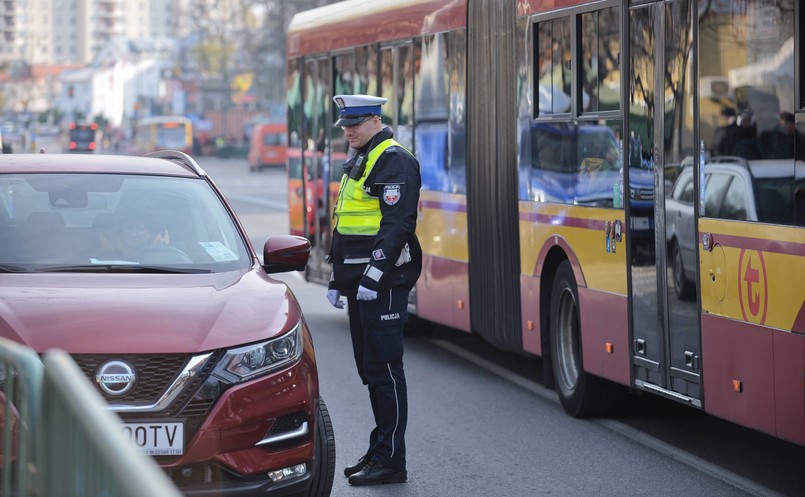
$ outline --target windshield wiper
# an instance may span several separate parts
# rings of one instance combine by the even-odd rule
[[[99,273],[142,273],[165,274],[195,274],[212,273],[211,269],[201,268],[181,268],[158,266],[146,266],[135,264],[98,264],[94,265],[63,266],[44,268],[36,272],[76,272]]]
[[[0,264],[0,272],[7,273],[29,272],[29,268],[20,266],[10,265],[4,264]]]

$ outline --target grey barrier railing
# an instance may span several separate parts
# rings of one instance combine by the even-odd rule
[[[0,339],[0,397],[3,401],[2,415],[2,471],[0,475],[0,489],[2,497],[40,495],[36,486],[40,482],[37,458],[41,451],[38,446],[40,440],[37,435],[41,411],[41,389],[43,374],[43,365],[37,354],[30,349],[11,341]]]
[[[34,352],[0,337],[0,362],[5,372],[5,417],[3,421],[3,470],[1,475],[3,496],[46,497],[182,497],[179,491],[151,457],[143,453],[123,436],[121,420],[106,408],[106,404],[68,354],[58,350],[47,351],[42,362]],[[9,372],[13,372],[13,379],[9,382]]]

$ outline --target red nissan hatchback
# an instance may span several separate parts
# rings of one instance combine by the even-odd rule
[[[123,423],[122,430],[145,452],[153,456],[185,495],[280,495],[329,496],[334,476],[335,450],[331,419],[320,396],[312,339],[297,300],[287,286],[269,274],[304,269],[311,248],[306,239],[285,235],[267,238],[261,263],[228,203],[213,182],[189,155],[165,150],[148,156],[0,155],[0,273],[0,335],[26,345],[41,353],[56,348],[68,351]]]

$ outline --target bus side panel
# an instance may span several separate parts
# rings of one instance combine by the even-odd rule
[[[423,273],[417,283],[417,314],[420,318],[467,332],[471,331],[469,314],[468,283],[468,264],[423,253]]]
[[[540,296],[540,292],[541,278],[535,276],[524,274],[520,274],[521,314],[521,325],[523,341],[523,351],[542,356],[541,337],[541,322],[540,317],[541,313]]]
[[[347,47],[352,47],[393,40],[409,39],[417,36],[459,29],[465,26],[467,13],[466,0],[453,0],[449,2],[442,0],[375,0],[361,5],[361,15],[357,15],[351,7],[346,9],[340,4],[332,4],[297,14],[293,19],[288,29],[288,57],[338,50]],[[390,24],[387,20],[393,18],[395,22]]]
[[[778,437],[800,444],[805,446],[805,335],[775,331],[773,335],[775,368],[774,372],[776,389],[775,394],[776,421]]]
[[[523,0],[517,2],[517,16],[534,14],[554,10],[571,7],[589,2],[589,0]]]
[[[702,361],[705,398],[704,407],[706,412],[751,428],[775,435],[774,396],[774,356],[772,332],[766,328],[703,313],[701,321],[702,327]],[[799,396],[801,404],[803,394],[800,390]]]
[[[464,196],[423,189],[420,194],[420,210],[417,228],[417,234],[423,250],[423,270],[417,285],[417,313],[421,318],[465,331],[470,332],[469,277],[469,258],[468,254],[466,200]]]
[[[628,340],[628,306],[626,297],[579,286],[579,310],[581,318],[582,340],[582,353],[584,368],[588,373],[628,386],[631,382],[630,369],[630,350]]]

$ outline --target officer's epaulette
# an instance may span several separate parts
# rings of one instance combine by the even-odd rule
[[[394,145],[390,146],[384,150],[384,153],[396,154],[398,150],[399,149],[395,146]]]

